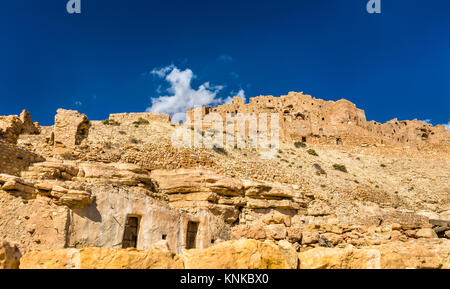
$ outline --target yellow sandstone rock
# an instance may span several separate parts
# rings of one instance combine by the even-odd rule
[[[167,252],[159,250],[140,251],[132,249],[93,248],[85,248],[81,249],[64,249],[52,251],[35,251],[25,254],[20,260],[20,269],[179,269],[183,268],[183,264],[179,257]]]
[[[200,250],[198,249],[184,251],[180,256],[184,261],[185,269],[289,269],[290,267],[278,246],[270,242],[262,242],[254,240],[240,239],[241,240],[223,242],[207,249]]]
[[[0,269],[18,269],[19,267],[19,260],[21,256],[17,246],[10,244],[7,242],[0,242]]]
[[[343,249],[335,248],[315,248],[298,254],[300,261],[300,269],[403,269],[407,268],[424,269],[446,269],[450,268],[450,240],[445,239],[435,240],[422,240],[413,240],[406,242],[392,242],[387,244],[361,249],[357,249],[350,246]]]

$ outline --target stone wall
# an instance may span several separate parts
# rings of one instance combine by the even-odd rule
[[[19,173],[27,168],[33,163],[41,161],[44,161],[43,157],[25,150],[14,145],[1,141],[0,142],[0,173],[4,173],[17,176],[21,174]]]
[[[120,123],[132,123],[139,120],[139,118],[141,118],[150,121],[170,122],[170,116],[167,114],[145,113],[118,113],[116,114],[110,114],[109,118],[110,120],[114,120]]]
[[[14,115],[4,116],[0,116],[0,140],[14,144],[16,144],[18,138],[20,134],[40,134],[40,127],[38,123],[34,123],[28,111],[24,109],[20,115],[21,116]]]
[[[450,132],[442,126],[433,126],[417,120],[409,121],[400,121],[394,119],[383,124],[373,121],[367,122],[364,110],[358,109],[356,105],[344,99],[337,101],[325,101],[302,93],[290,92],[289,94],[278,97],[270,96],[261,96],[250,98],[249,104],[238,97],[234,97],[232,104],[225,104],[214,108],[206,107],[200,108],[203,116],[213,113],[218,113],[225,122],[227,114],[233,116],[240,113],[257,115],[261,113],[271,114],[276,112],[279,116],[280,136],[284,141],[305,141],[309,143],[342,144],[359,145],[364,143],[377,144],[408,144],[439,143],[450,144]],[[193,119],[194,109],[186,111],[187,118]]]
[[[89,130],[89,121],[86,115],[85,115],[73,110],[58,109],[55,117],[54,134],[54,144],[57,146],[72,148],[79,144],[88,136]]]

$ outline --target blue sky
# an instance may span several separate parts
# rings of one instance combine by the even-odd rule
[[[400,119],[430,119],[433,124],[447,124],[450,118],[450,0],[421,1],[415,0],[381,0],[382,14],[367,14],[366,9],[367,0],[281,0],[277,1],[233,0],[222,1],[216,0],[81,0],[82,14],[70,16],[66,11],[66,0],[15,0],[5,2],[0,8],[0,115],[17,114],[24,108],[30,111],[34,120],[50,126],[57,108],[77,109],[93,120],[106,119],[109,113],[144,111],[152,106],[152,98],[175,95],[176,86],[165,78],[176,68],[181,79],[191,80],[190,86],[182,88],[178,93],[187,92],[196,98],[203,84],[206,100],[220,101],[240,92],[251,98],[260,94],[277,96],[293,91],[303,91],[316,97],[329,100],[348,99],[366,111],[367,118],[383,122],[396,117]],[[154,73],[169,65],[173,69],[161,74]]]

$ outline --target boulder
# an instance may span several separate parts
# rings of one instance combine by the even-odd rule
[[[271,224],[284,224],[289,227],[291,224],[291,220],[290,216],[282,214],[276,211],[270,213],[265,215],[263,219],[263,222],[268,225]]]
[[[264,226],[265,233],[268,239],[272,239],[279,240],[286,238],[287,232],[286,228],[284,224],[270,224],[272,225],[268,225]]]
[[[19,262],[21,255],[21,254],[19,250],[16,245],[13,245],[5,241],[1,242],[0,243],[0,269],[18,269],[19,267]]]
[[[25,254],[20,260],[20,269],[70,269],[74,268],[83,269],[183,269],[183,264],[179,257],[169,252],[155,249],[144,251],[140,251],[133,249],[92,248],[84,248],[82,249],[65,249],[50,251],[33,251]]]
[[[155,170],[151,172],[151,177],[157,182],[159,186],[165,193],[170,194],[201,192],[213,192],[219,195],[234,196],[244,195],[242,182],[238,179],[225,176],[218,175],[212,171],[203,169],[178,169],[176,170]]]
[[[89,205],[93,202],[95,198],[92,196],[90,192],[74,190],[68,190],[68,192],[60,197],[59,200],[60,203],[68,206],[73,209],[77,208],[81,208],[85,207]]]
[[[278,246],[271,242],[263,242],[254,240],[240,239],[241,240],[223,242],[206,249],[201,249],[185,250],[180,256],[184,261],[185,269],[289,269],[290,267],[284,255]]]
[[[28,111],[24,109],[21,113],[19,117],[22,123],[22,129],[21,133],[24,134],[39,134],[40,132],[39,125],[36,123],[34,123],[29,112]]]
[[[300,262],[300,269],[380,269],[380,254],[378,250],[369,249],[359,250],[350,246],[344,249],[329,248],[319,247],[302,252],[298,254]]]
[[[312,249],[299,253],[300,265],[300,269],[402,269],[410,268],[421,269],[446,269],[450,268],[450,240],[444,239],[437,239],[433,240],[427,239],[418,239],[405,242],[395,241],[385,244],[362,249],[357,249],[351,246],[344,248],[324,248],[320,247]]]
[[[302,236],[302,230],[300,227],[294,226],[296,227],[288,227],[287,230],[287,236],[289,241],[292,242],[298,242],[301,240]]]
[[[24,179],[19,177],[6,174],[0,174],[0,189],[4,190],[5,191],[14,191],[22,193],[24,193],[26,197],[32,197],[34,196],[36,191],[33,183]]]
[[[264,229],[262,226],[256,225],[240,225],[232,227],[231,232],[231,238],[234,239],[238,239],[242,238],[251,239],[262,240],[266,238],[266,234]]]
[[[431,239],[434,238],[438,238],[438,237],[434,230],[430,228],[421,228],[423,229],[419,229],[415,234],[415,237],[418,238],[427,238]]]
[[[278,247],[279,247],[287,262],[291,269],[297,269],[298,265],[298,259],[297,252],[293,245],[286,240],[282,240],[278,242]]]
[[[341,235],[333,233],[325,233],[321,235],[322,239],[327,241],[332,245],[334,246],[338,244],[342,241],[342,239]]]
[[[319,238],[319,233],[318,231],[306,230],[302,232],[302,244],[313,244],[318,242]]]

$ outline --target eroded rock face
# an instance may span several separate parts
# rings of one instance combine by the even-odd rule
[[[73,209],[86,207],[94,201],[94,197],[87,191],[73,189],[60,186],[58,181],[48,181],[37,182],[29,180],[26,180],[20,177],[4,174],[0,174],[0,189],[15,196],[19,196],[23,199],[28,200],[37,198],[37,196],[45,196],[57,204],[63,204]],[[65,183],[61,185],[67,186]]]
[[[22,122],[23,125],[21,133],[26,134],[39,134],[40,132],[40,128],[38,123],[34,123],[29,112],[27,110],[23,110],[20,115],[19,117]]]
[[[262,242],[254,240],[240,239],[242,240],[223,242],[204,250],[186,250],[179,256],[183,259],[186,269],[289,269],[290,267],[279,247],[270,242]]]
[[[84,248],[82,249],[66,249],[51,251],[30,252],[24,255],[20,260],[20,269],[183,269],[183,264],[179,257],[166,251],[159,250],[139,251],[132,249],[91,248]]]
[[[317,248],[299,253],[300,265],[300,269],[403,269],[407,268],[424,269],[448,269],[450,265],[450,240],[445,239],[435,240],[411,240],[407,242],[393,242],[378,246],[374,246],[369,248],[357,249],[351,246],[343,249],[333,248]]]
[[[227,269],[372,269],[450,269],[450,240],[413,240],[406,242],[394,242],[387,244],[360,249],[350,246],[343,248],[326,248],[320,247],[301,252],[297,254],[295,249],[288,241],[280,241],[277,245],[270,241],[242,240],[221,242],[207,249],[199,249],[185,250],[182,254],[178,255],[171,253],[164,247],[141,251],[133,249],[91,248],[75,249],[65,249],[50,251],[35,251],[26,253],[20,260],[20,269],[70,269],[75,268],[90,269],[94,268],[101,269]],[[9,268],[17,268],[18,262],[18,256],[16,250],[9,250]],[[0,265],[2,260],[2,251],[0,247]]]
[[[176,255],[165,249],[156,248],[145,251],[140,251],[132,249],[91,248],[75,249],[65,249],[50,251],[35,251],[26,253],[20,260],[20,269],[70,269],[74,268],[89,269],[193,269],[291,269],[297,269],[298,259],[295,251],[288,243],[277,245],[268,241],[264,242],[258,241],[241,239],[243,240],[222,242],[207,249],[199,249],[185,250],[181,255]]]
[[[297,269],[298,267],[298,260],[297,251],[291,243],[285,240],[281,240],[277,244],[281,252],[284,256],[291,270],[292,269]]]
[[[24,200],[22,197],[14,195],[14,193],[0,190],[0,226],[0,239],[16,244],[22,254],[28,251],[35,250],[63,249],[66,245],[67,233],[67,228],[69,220],[69,209],[65,206],[59,206],[47,199],[39,197],[35,199]]]
[[[16,144],[18,138],[20,134],[38,134],[40,131],[38,123],[33,123],[31,116],[27,110],[23,110],[20,116],[15,115],[5,116],[0,116],[0,140],[2,140],[9,143]]]
[[[72,148],[76,145],[80,145],[83,139],[84,139],[88,136],[89,128],[89,121],[86,115],[85,115],[73,110],[58,109],[55,117],[54,134],[54,139],[55,145],[60,146],[64,146],[68,148]]]
[[[21,255],[20,251],[19,250],[16,245],[12,245],[9,243],[5,241],[1,242],[0,243],[0,269],[18,269],[19,267],[19,262]]]
[[[291,187],[275,183],[260,182],[238,179],[218,174],[213,171],[205,169],[180,169],[176,170],[155,170],[151,172],[151,178],[155,180],[161,190],[168,195],[171,206],[182,208],[204,208],[225,219],[226,223],[233,224],[240,216],[239,208],[247,208],[250,210],[271,209],[283,209],[296,211],[304,206],[302,194]]]
[[[208,192],[226,195],[243,195],[243,185],[239,180],[218,175],[211,171],[202,169],[195,170],[191,169],[180,169],[178,170],[156,170],[152,171],[151,176],[153,178],[158,182],[160,188],[167,194],[177,194],[203,192]]]

